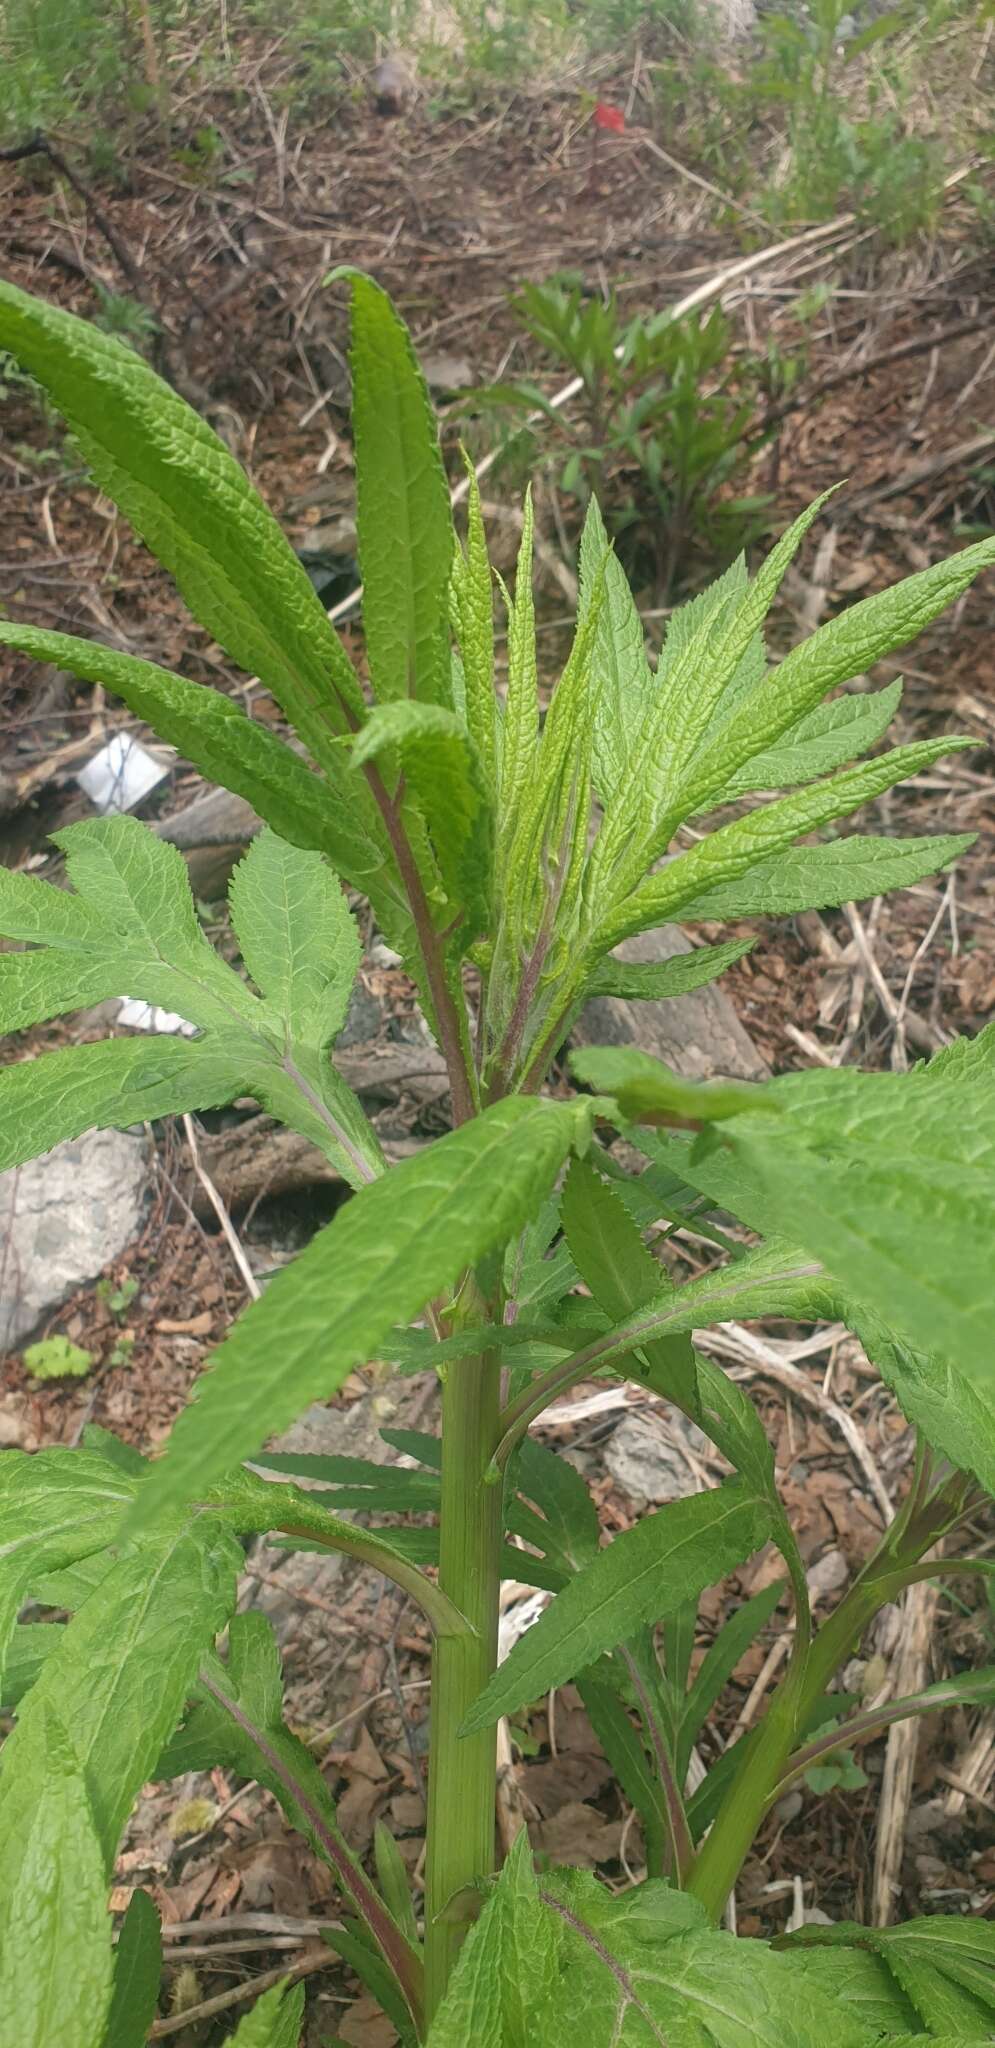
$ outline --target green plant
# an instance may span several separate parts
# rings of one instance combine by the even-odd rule
[[[995,542],[981,543],[834,618],[768,672],[760,631],[783,574],[819,508],[802,515],[749,583],[741,562],[673,619],[655,676],[628,588],[592,500],[585,523],[577,638],[543,717],[537,688],[528,513],[509,621],[508,693],[494,694],[492,585],[478,493],[471,488],[467,550],[456,547],[433,418],[405,329],[371,280],[352,276],[352,369],[369,700],[290,547],[222,444],[132,350],[9,286],[0,287],[0,337],[66,414],[95,477],[169,567],[203,626],[271,691],[302,737],[303,756],[221,694],[139,659],[41,629],[3,622],[0,642],[104,684],[198,766],[251,800],[268,825],[234,873],[230,901],[244,972],[219,957],[200,928],[181,856],[129,816],[89,821],[60,832],[70,887],[0,870],[0,930],[27,949],[0,956],[0,1014],[11,1031],[127,988],[192,1020],[197,1036],[70,1045],[0,1073],[0,1166],[95,1125],[146,1120],[251,1096],[326,1152],[355,1193],[231,1330],[155,1463],[93,1429],[80,1447],[0,1460],[1,1702],[18,1713],[0,1777],[0,2045],[22,2048],[140,2048],[156,2010],[160,1955],[153,1903],[137,1893],[113,1952],[106,1891],[122,1826],[144,1781],[220,1767],[268,1786],[339,1884],[345,1916],[327,1939],[383,2005],[406,2048],[558,2044],[581,2022],[593,2048],[660,2042],[799,2048],[991,2034],[994,1937],[985,1922],[938,1920],[887,1929],[807,1929],[784,1945],[734,1940],[716,1927],[758,1826],[786,1786],[905,1715],[995,1697],[993,1672],[964,1673],[884,1708],[844,1713],[831,1685],[878,1608],[924,1574],[988,1571],[955,1546],[980,1489],[995,1490],[995,1412],[990,1365],[990,1249],[995,1218],[994,1027],[908,1074],[794,1073],[762,1087],[692,1085],[631,1050],[574,1054],[575,1097],[539,1092],[581,1002],[595,990],[661,999],[716,976],[745,946],[714,944],[654,967],[619,960],[618,942],[655,925],[791,912],[909,884],[950,864],[970,837],[809,839],[964,740],[936,738],[867,757],[896,709],[900,686],[831,700],[829,691],[917,632],[995,559]],[[242,1536],[257,1531],[364,1559],[420,1604],[434,1632],[426,1904],[421,1928],[404,1865],[384,1830],[371,1875],[343,1840],[324,1778],[282,1717],[280,1656],[265,1617],[234,1611]],[[919,1432],[912,1485],[877,1549],[822,1628],[812,1625],[804,1567],[775,1485],[773,1454],[751,1401],[691,1338],[730,1316],[842,1317],[856,1332]],[[523,1835],[494,1882],[495,1724],[572,1677],[645,1833],[650,1879],[617,1897],[578,1871],[536,1871]],[[647,1516],[605,1549],[583,1481],[528,1433],[555,1395],[599,1371],[636,1379],[695,1420],[732,1468],[723,1484]],[[333,1062],[360,948],[339,878],[362,892],[415,979],[449,1073],[453,1131],[389,1171],[375,1133]],[[385,1432],[407,1465],[266,1453],[265,1441],[370,1359],[439,1370],[442,1433]],[[795,1603],[790,1657],[762,1721],[685,1795],[689,1754],[721,1688],[786,1587]],[[698,1597],[768,1540],[782,1553],[785,1579],[733,1614],[689,1684]],[[554,1595],[541,1620],[496,1666],[497,1587],[506,1568]],[[692,1220],[715,1260],[682,1286],[643,1242],[646,1228]],[[301,1988],[260,2001],[237,2038],[295,2048]],[[719,803],[781,790],[709,832],[702,822]],[[345,1518],[411,1511],[435,1522],[377,1528]],[[28,1599],[70,1614],[68,1622],[18,1623]],[[614,1154],[619,1133],[644,1161],[629,1178]],[[731,1211],[753,1238],[732,1244],[720,1220]]]
[[[121,1321],[139,1290],[139,1283],[133,1276],[126,1276],[119,1286],[106,1277],[97,1282],[96,1293],[98,1301],[109,1309],[117,1321]]]
[[[652,576],[665,596],[686,578],[696,552],[727,557],[751,535],[761,502],[721,495],[747,457],[743,439],[756,410],[750,390],[741,384],[729,350],[731,330],[722,310],[674,321],[667,314],[622,321],[616,299],[586,294],[582,282],[567,281],[525,285],[514,305],[525,327],[548,356],[582,380],[582,391],[570,413],[553,411],[533,384],[491,385],[469,401],[502,404],[522,413],[538,406],[546,415],[555,451],[558,487],[586,505],[592,495],[607,507],[611,530],[631,566]]]
[[[86,1375],[93,1363],[93,1354],[73,1344],[64,1335],[57,1335],[28,1346],[24,1353],[24,1367],[35,1379],[43,1380],[65,1376],[81,1377]]]

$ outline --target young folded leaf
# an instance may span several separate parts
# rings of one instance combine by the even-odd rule
[[[399,764],[407,788],[419,806],[449,900],[440,914],[440,922],[458,921],[461,952],[487,925],[490,907],[492,844],[492,815],[483,769],[474,741],[456,713],[441,706],[401,700],[378,706],[358,733],[353,750],[353,762],[356,767],[389,751]]]
[[[356,1098],[326,1059],[328,1043],[341,1026],[359,959],[358,940],[337,879],[316,854],[288,846],[267,831],[254,841],[230,884],[233,920],[248,965],[263,993],[261,1001],[211,947],[199,924],[182,855],[132,818],[120,817],[81,822],[59,834],[75,896],[30,876],[0,871],[0,930],[36,949],[0,957],[0,1028],[14,1031],[78,1005],[130,993],[198,1025],[198,1038],[139,1045],[123,1041],[67,1048],[0,1074],[0,1107],[5,1111],[0,1163],[10,1165],[96,1124],[216,1105],[247,1092],[321,1149],[354,1186],[375,1178],[383,1164],[380,1146]]]
[[[493,802],[497,792],[498,765],[497,706],[494,676],[493,589],[478,483],[471,459],[464,454],[469,486],[466,556],[457,548],[453,557],[452,602],[454,629],[462,657],[464,706],[467,726],[482,765],[488,798]]]
[[[652,1126],[658,1124],[695,1128],[747,1113],[779,1115],[779,1104],[759,1085],[727,1082],[689,1083],[657,1059],[632,1047],[585,1047],[571,1054],[570,1065],[574,1078],[600,1095],[615,1097],[623,1120]]]

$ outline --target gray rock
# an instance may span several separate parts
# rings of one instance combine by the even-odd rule
[[[613,1434],[605,1450],[605,1466],[615,1481],[633,1501],[658,1504],[680,1498],[693,1491],[694,1481],[687,1462],[653,1417],[636,1412],[625,1417]],[[707,1448],[706,1439],[693,1425],[676,1415],[668,1419],[671,1437],[679,1431],[687,1440],[689,1449]]]
[[[96,1279],[130,1244],[139,1228],[148,1179],[147,1143],[143,1137],[106,1129],[62,1144],[40,1158],[0,1175],[0,1350],[13,1348],[31,1335],[43,1318],[86,1282]]]
[[[766,1079],[769,1071],[721,986],[713,983],[685,995],[659,1001],[631,1000],[615,997],[598,997],[587,1003],[573,1037],[580,1044],[635,1045],[661,1059],[690,1081],[705,1081],[718,1077],[752,1080]],[[616,949],[616,958],[629,962],[659,962],[692,950],[683,933],[673,926],[663,926],[626,941]]]

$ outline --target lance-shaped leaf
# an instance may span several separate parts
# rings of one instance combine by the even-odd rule
[[[582,1105],[515,1098],[502,1102],[360,1192],[292,1265],[274,1278],[262,1299],[235,1325],[174,1431],[167,1454],[141,1489],[140,1512],[147,1516],[178,1500],[188,1500],[291,1421],[310,1401],[330,1394],[357,1365],[369,1359],[394,1325],[412,1319],[430,1298],[454,1282],[463,1268],[513,1236],[536,1211],[572,1146],[585,1144],[589,1118]]]
[[[274,1986],[257,2000],[251,2011],[240,2022],[231,2038],[231,2048],[299,2048],[305,1993],[303,1985],[292,1985],[288,1978]]]
[[[210,1503],[227,1525],[242,1534],[280,1530],[293,1537],[314,1538],[321,1547],[340,1551],[382,1572],[420,1604],[438,1634],[466,1635],[469,1626],[441,1588],[419,1571],[393,1539],[394,1532],[369,1531],[331,1513],[319,1497],[292,1486],[269,1483],[245,1467],[239,1467],[211,1492]]]
[[[725,1082],[695,1083],[686,1081],[658,1059],[633,1047],[585,1047],[572,1054],[570,1064],[574,1078],[600,1095],[615,1097],[623,1120],[650,1125],[659,1124],[696,1125],[727,1120],[743,1113],[779,1115],[779,1106],[762,1085]]]
[[[751,694],[696,759],[682,800],[698,809],[725,788],[746,762],[781,738],[835,686],[867,670],[878,659],[910,641],[963,592],[980,572],[995,563],[995,539],[978,543],[887,590],[862,601],[816,631],[789,654],[756,694]]]
[[[899,839],[854,835],[826,845],[793,847],[790,852],[763,860],[733,880],[710,887],[680,907],[682,923],[754,916],[788,915],[810,908],[833,907],[913,884],[948,867],[974,842],[975,834],[958,834]]]
[[[102,2048],[144,2048],[157,2011],[162,1962],[162,1948],[159,1915],[149,1894],[139,1888],[132,1895],[123,1920],[115,1951],[113,1996]]]
[[[483,768],[474,741],[456,713],[440,705],[419,703],[404,699],[378,706],[357,735],[352,757],[355,768],[389,750],[400,764],[406,784],[421,810],[453,912],[462,910],[461,941],[466,944],[486,926],[491,868],[492,816]]]
[[[70,314],[5,283],[0,286],[0,343],[39,381],[70,424],[94,478],[173,575],[194,616],[243,669],[264,681],[333,780],[341,776],[341,752],[331,741],[363,716],[362,696],[354,672],[304,570],[271,514],[221,440],[134,350]]]
[[[590,499],[580,545],[580,604],[585,609],[600,581],[604,587],[592,659],[594,739],[592,767],[595,784],[604,807],[615,801],[635,771],[638,741],[648,706],[657,686],[646,656],[643,629],[625,574],[609,543],[596,498]]]
[[[771,1531],[770,1505],[739,1480],[725,1483],[716,1490],[670,1504],[617,1537],[559,1593],[527,1635],[521,1638],[466,1717],[465,1732],[482,1728],[563,1683],[629,1636],[644,1622],[659,1620],[741,1563],[766,1541]]]
[[[229,1533],[205,1517],[187,1527],[170,1526],[140,1547],[128,1547],[59,1635],[35,1685],[22,1701],[18,1721],[3,1750],[3,1785],[16,1784],[23,1778],[22,1754],[32,1755],[39,1718],[53,1711],[71,1733],[72,1748],[85,1781],[108,1874],[132,1803],[177,1722],[203,1653],[227,1621],[234,1605],[242,1551]]]
[[[5,1749],[0,1795],[0,2048],[92,2048],[101,2041],[112,1990],[111,1920],[108,1913],[105,1862],[74,1745],[53,1702],[48,1701],[33,1715],[13,1765]]]
[[[768,803],[712,833],[647,879],[607,917],[598,938],[608,949],[630,934],[683,915],[686,907],[721,885],[736,882],[757,864],[785,850],[795,839],[853,811],[902,780],[921,771],[943,755],[971,745],[970,740],[951,738],[912,744],[843,772],[802,792]]]
[[[100,1122],[126,1123],[138,1117],[212,1106],[251,1092],[280,1119],[316,1143],[353,1184],[374,1177],[382,1165],[381,1150],[357,1100],[326,1059],[327,1043],[341,1024],[359,957],[357,937],[338,882],[317,853],[303,852],[265,832],[255,841],[231,881],[233,919],[264,1001],[212,950],[198,922],[183,857],[132,818],[89,820],[60,833],[76,895],[21,874],[0,873],[0,929],[36,949],[0,957],[0,1026],[8,1031],[123,992],[160,1005],[200,1027],[198,1039],[141,1047],[125,1042],[65,1049],[0,1075],[0,1104],[6,1112],[3,1163],[13,1163]]]
[[[368,276],[356,271],[334,271],[328,282],[347,276],[351,285],[352,424],[356,451],[358,551],[364,590],[363,609],[364,635],[374,693],[379,700],[413,697],[426,704],[451,704],[447,595],[453,552],[452,520],[433,407],[406,328],[384,292]]]
[[[731,965],[749,951],[754,942],[747,940],[700,947],[687,953],[679,953],[666,960],[648,962],[628,961],[609,955],[598,964],[587,984],[586,995],[591,997],[610,996],[631,1000],[665,1000],[684,995],[715,980]]]
[[[0,1674],[20,1607],[29,1595],[37,1596],[46,1575],[94,1552],[102,1552],[113,1539],[123,1509],[134,1495],[134,1483],[112,1468],[104,1458],[87,1451],[56,1448],[31,1455],[10,1451],[0,1461]],[[54,1630],[44,1649],[51,1652],[59,1637]]]
[[[679,1711],[676,1771],[679,1783],[684,1783],[692,1750],[712,1709],[740,1661],[773,1613],[784,1592],[784,1582],[775,1580],[735,1609],[721,1628],[704,1657]]]
[[[753,791],[791,788],[811,781],[868,752],[890,725],[902,698],[901,678],[871,695],[851,694],[818,707],[787,732],[777,745],[752,757],[728,782],[715,802],[722,803]]]
[[[0,620],[0,646],[8,646],[112,691],[207,777],[244,797],[273,829],[293,845],[323,851],[350,882],[365,889],[394,929],[407,912],[396,874],[391,874],[391,855],[373,801],[365,785],[348,790],[345,756],[337,763],[337,787],[315,775],[297,753],[220,691],[101,644]]]

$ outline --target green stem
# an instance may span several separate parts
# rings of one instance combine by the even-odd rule
[[[459,1897],[494,1870],[496,1731],[492,1728],[462,1739],[458,1733],[468,1710],[486,1685],[496,1665],[503,1503],[503,1487],[485,1483],[498,1438],[500,1367],[497,1356],[458,1361],[448,1368],[442,1403],[443,1453],[440,1528],[440,1587],[475,1629],[475,1636],[437,1637],[433,1654],[426,1881],[426,1999],[429,2021],[438,2007],[467,1928],[467,1918],[460,1918]]]
[[[793,1657],[791,1666],[748,1750],[717,1818],[696,1859],[687,1887],[703,1903],[715,1922],[719,1920],[769,1804],[788,1767],[802,1729],[835,1674],[853,1653],[871,1619],[894,1594],[897,1573],[904,1583],[951,1518],[941,1502],[920,1501],[922,1475],[918,1473],[910,1497],[857,1579],[806,1649]]]

